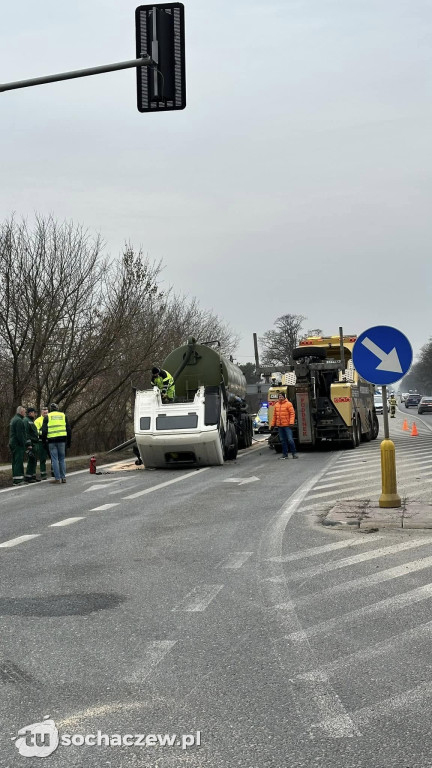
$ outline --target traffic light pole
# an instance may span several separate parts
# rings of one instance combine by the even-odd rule
[[[97,67],[55,74],[42,77],[0,84],[0,92],[39,85],[88,76],[126,69],[131,68],[137,68],[143,66],[151,66],[156,64],[150,56],[144,56],[140,58]]]

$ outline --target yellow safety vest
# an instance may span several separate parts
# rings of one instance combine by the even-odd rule
[[[44,417],[42,415],[33,421],[38,431],[39,437],[41,437],[42,433],[42,429],[43,421]]]
[[[48,413],[48,429],[47,436],[48,440],[59,437],[67,437],[66,421],[66,417],[64,413],[56,411]]]
[[[173,399],[175,394],[175,390],[174,379],[170,373],[166,372],[167,376],[163,378],[157,374],[152,380],[152,385],[158,387],[161,391],[163,395],[164,393],[168,399]]]

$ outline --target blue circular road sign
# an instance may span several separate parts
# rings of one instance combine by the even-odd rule
[[[383,386],[396,382],[406,374],[411,366],[413,357],[412,347],[406,336],[399,330],[389,326],[374,326],[361,333],[353,347],[353,364],[360,376],[370,383]]]

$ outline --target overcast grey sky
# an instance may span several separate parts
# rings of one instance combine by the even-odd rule
[[[392,324],[407,334],[416,353],[431,334],[432,279],[431,234],[432,152],[431,60],[432,0],[219,0],[215,3],[185,0],[188,106],[182,113],[140,114],[136,109],[135,70],[130,70],[0,94],[1,181],[0,218],[53,213],[58,219],[72,219],[104,237],[107,252],[116,257],[127,239],[165,265],[164,279],[225,319],[242,336],[238,360],[253,359],[252,332],[264,333],[282,313],[306,314],[306,327],[337,333],[341,324],[348,333],[358,333],[375,324]],[[138,3],[128,0],[22,1],[3,7],[0,34],[0,81],[4,82],[134,58],[134,10]]]

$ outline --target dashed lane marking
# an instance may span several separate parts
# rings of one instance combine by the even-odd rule
[[[50,525],[49,527],[64,527],[72,524],[81,520],[85,519],[85,517],[71,517],[55,523]]]
[[[124,488],[120,488],[113,491],[109,491],[108,494],[109,495],[117,495],[121,493],[123,493],[127,490]],[[132,489],[131,488],[135,487],[137,484],[135,481],[134,483],[130,484],[128,488],[127,489],[128,491]]]
[[[19,544],[37,537],[41,535],[39,534],[34,534],[30,535],[24,535],[2,543],[1,542],[0,547],[2,548],[6,548],[13,547]]]
[[[89,492],[101,490],[111,487],[114,484],[111,482],[105,482],[101,483],[96,484],[98,485],[93,485],[88,488],[87,488],[82,492]]]
[[[131,675],[126,678],[125,682],[139,683],[147,679],[151,674],[155,668],[160,662],[171,650],[176,643],[176,641],[156,641],[148,643],[145,647],[143,653],[144,659],[143,664]]]
[[[204,467],[199,469],[168,481],[156,485],[127,496],[123,497],[123,498],[128,500],[137,498],[144,495],[154,492],[162,488],[166,487],[184,480],[197,475],[208,470],[211,467]]]
[[[119,503],[109,503],[93,508],[90,510],[88,511],[103,511],[114,507],[119,505]]]
[[[224,585],[203,584],[193,590],[176,606],[171,611],[199,612],[204,611],[220,591]]]
[[[253,552],[235,552],[230,555],[229,558],[220,565],[221,568],[226,569],[236,570],[242,567],[243,564],[252,556]]]

